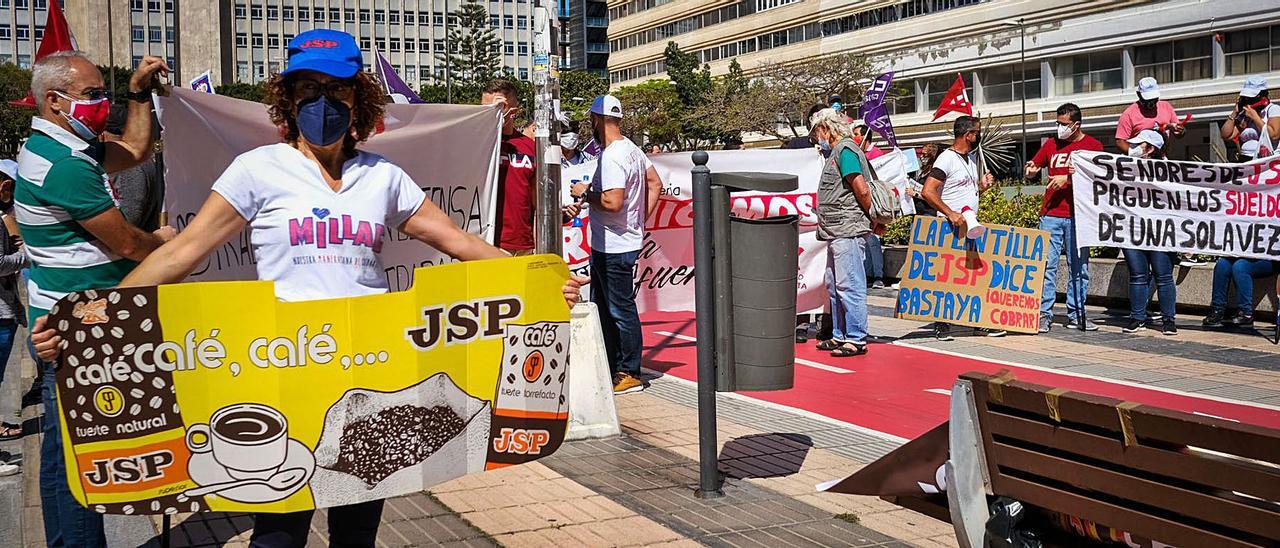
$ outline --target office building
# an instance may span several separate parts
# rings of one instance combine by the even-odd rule
[[[608,38],[609,12],[606,2],[602,0],[561,0],[561,10],[568,8],[567,20],[562,21],[568,37],[567,54],[568,61],[565,65],[569,69],[590,71],[602,77],[608,78],[609,43]]]
[[[285,66],[288,41],[299,33],[316,27],[342,30],[356,37],[365,55],[366,68],[370,67],[374,47],[388,59],[407,83],[414,86],[445,78],[445,70],[436,55],[445,49],[449,29],[458,23],[450,14],[457,12],[463,0],[128,0],[63,0],[65,17],[81,48],[100,64],[135,65],[144,54],[165,57],[176,72],[176,81],[183,82],[208,70],[216,84],[235,81],[256,83]],[[491,26],[503,41],[503,65],[520,79],[528,79],[532,66],[533,12],[535,5],[531,0],[488,0],[480,3],[488,12]],[[8,36],[0,29],[0,58],[28,66],[47,14],[47,0],[0,0],[0,28],[8,28]]]
[[[1159,79],[1163,94],[1181,112],[1195,115],[1188,136],[1175,142],[1169,154],[1174,158],[1208,157],[1210,123],[1225,119],[1247,74],[1264,74],[1274,87],[1280,87],[1280,25],[1275,24],[1280,5],[1252,0],[1199,0],[1061,2],[1057,0],[920,0],[885,2],[854,0],[742,0],[730,3],[711,0],[625,0],[610,3],[610,82],[616,87],[665,76],[661,53],[670,40],[710,64],[713,74],[723,74],[735,58],[748,73],[764,64],[849,52],[866,55],[883,70],[895,70],[895,84],[907,92],[897,100],[892,119],[901,141],[907,144],[946,140],[949,122],[931,123],[932,114],[959,73],[963,77],[978,114],[994,116],[1018,133],[1025,93],[1028,130],[1033,151],[1039,138],[1052,133],[1055,107],[1068,101],[1083,108],[1087,131],[1111,146],[1117,117],[1135,98],[1136,80],[1148,75]]]

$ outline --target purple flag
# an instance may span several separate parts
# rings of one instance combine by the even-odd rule
[[[868,126],[885,138],[891,147],[898,148],[897,140],[884,101],[893,78],[894,72],[890,71],[876,78],[869,89],[865,92],[863,102],[859,110],[859,115]]]
[[[390,96],[395,103],[401,103],[418,104],[425,103],[398,75],[391,64],[375,48],[374,52],[377,59],[377,74],[383,85],[385,93]]]

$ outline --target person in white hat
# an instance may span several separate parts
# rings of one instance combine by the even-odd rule
[[[1139,80],[1137,88],[1138,99],[1123,112],[1118,121],[1114,142],[1121,152],[1127,153],[1129,149],[1128,140],[1134,138],[1143,130],[1155,130],[1174,138],[1181,138],[1185,133],[1185,127],[1180,121],[1172,104],[1162,99],[1158,81],[1152,77],[1145,77]]]
[[[663,186],[659,175],[642,150],[621,133],[623,111],[619,100],[611,95],[601,95],[594,100],[589,110],[594,139],[605,147],[597,159],[597,172],[590,184],[578,183],[571,190],[572,195],[590,205],[589,220],[591,256],[591,300],[598,305],[608,361],[614,377],[614,395],[636,392],[646,388],[640,377],[643,338],[634,293],[633,273],[643,241],[645,220],[655,209]]]
[[[1130,319],[1122,331],[1126,333],[1134,333],[1150,327],[1168,336],[1176,335],[1178,331],[1176,325],[1176,286],[1173,276],[1173,256],[1167,252],[1127,248],[1122,250],[1129,270]],[[1134,158],[1164,159],[1165,139],[1161,132],[1154,130],[1145,130],[1126,142],[1130,145],[1127,153]],[[1158,328],[1146,310],[1152,295],[1151,287],[1153,283],[1160,308],[1160,318]]]
[[[1164,149],[1166,142],[1163,135],[1157,130],[1148,129],[1140,132],[1133,138],[1126,140],[1126,144],[1129,145],[1127,152],[1129,156],[1140,158],[1154,158],[1158,159],[1164,157],[1163,149]]]
[[[1221,135],[1224,140],[1239,142],[1241,156],[1246,158],[1267,157],[1275,152],[1277,142],[1280,138],[1280,105],[1270,103],[1265,78],[1260,75],[1248,76],[1241,90],[1237,103],[1231,114],[1221,127]]]

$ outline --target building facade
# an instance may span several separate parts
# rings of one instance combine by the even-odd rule
[[[449,28],[459,24],[454,16],[464,0],[127,0],[0,0],[0,59],[29,67],[46,19],[48,2],[62,1],[69,26],[79,45],[96,63],[134,66],[143,55],[163,56],[176,71],[176,82],[183,82],[209,70],[215,84],[235,81],[256,83],[284,67],[288,42],[299,33],[314,28],[340,29],[356,37],[364,53],[367,70],[372,64],[374,47],[386,57],[410,86],[433,82],[433,76],[443,82],[447,74],[436,56],[445,50]],[[483,0],[492,27],[503,42],[503,65],[520,79],[528,79],[532,68],[533,0]]]
[[[821,0],[611,0],[610,80],[617,87],[665,76],[661,53],[669,40],[696,54],[721,75],[735,57],[748,73],[763,64],[851,52],[867,55],[881,70],[895,70],[895,85],[907,91],[895,103],[892,120],[904,144],[946,140],[948,124],[929,121],[948,88],[960,73],[979,114],[992,115],[1018,133],[1026,96],[1026,119],[1032,147],[1053,131],[1054,109],[1065,101],[1078,104],[1085,113],[1085,130],[1111,146],[1118,116],[1135,98],[1136,80],[1149,75],[1159,79],[1163,94],[1181,113],[1195,116],[1187,136],[1173,144],[1172,158],[1208,157],[1211,123],[1225,119],[1247,74],[1261,74],[1280,89],[1280,4],[1253,0],[1092,0],[1088,2],[1063,2],[1056,0],[921,0],[901,1]]]
[[[568,60],[564,67],[569,69],[590,71],[604,78],[608,77],[609,44],[607,36],[609,21],[609,12],[606,2],[602,0],[562,0],[562,9],[567,8],[566,32],[568,40],[567,56]]]

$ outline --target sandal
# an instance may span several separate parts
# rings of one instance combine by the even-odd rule
[[[832,351],[840,347],[840,343],[839,343],[834,340],[828,340],[824,341],[820,341],[816,346],[817,349],[823,351]]]
[[[2,427],[0,427],[0,441],[8,441],[21,438],[23,434],[21,426],[8,423],[4,423]]]
[[[864,345],[858,345],[854,344],[850,346],[842,345],[832,350],[830,354],[834,357],[853,357],[867,354],[867,347]]]

